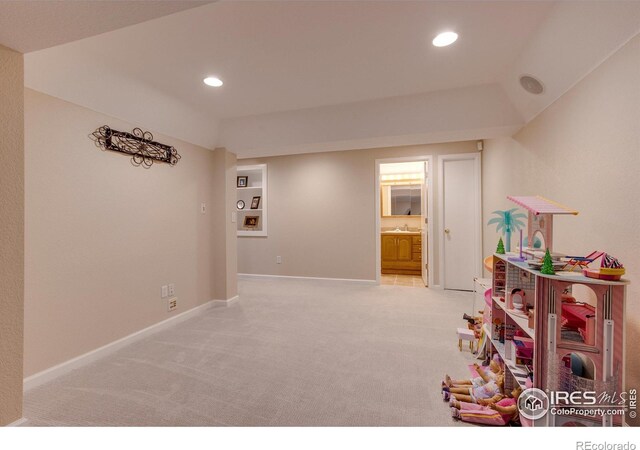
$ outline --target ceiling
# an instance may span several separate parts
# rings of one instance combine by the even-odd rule
[[[210,1],[174,0],[155,1],[107,0],[77,1],[26,0],[1,0],[0,5],[0,44],[23,53],[39,50],[111,31],[211,2]]]
[[[192,8],[194,2],[141,2],[61,2],[64,12],[81,4],[83,14],[72,20],[67,14],[64,32],[50,26],[39,37],[17,32],[20,17],[12,17],[13,31],[0,33],[0,43],[21,50],[43,48],[93,33],[84,21],[99,22],[101,8],[112,8],[113,14],[98,35],[29,53],[25,57],[26,86],[209,148],[219,144],[220,127],[237,119],[251,117],[254,131],[236,127],[235,134],[255,135],[256,141],[242,146],[260,146],[267,118],[291,113],[284,128],[297,129],[306,115],[313,115],[315,127],[348,128],[349,117],[357,118],[358,105],[369,105],[375,100],[377,110],[385,110],[380,101],[393,103],[400,124],[400,111],[412,97],[429,99],[429,108],[457,106],[462,109],[449,112],[454,121],[467,110],[457,94],[469,89],[504,92],[492,113],[501,120],[494,127],[521,125],[535,116],[638,31],[640,20],[640,2],[462,1],[372,2],[350,1],[268,1],[223,1]],[[518,89],[517,78],[522,72],[542,76],[548,92],[536,98]],[[461,35],[451,47],[435,48],[430,43],[435,34],[451,28]],[[318,122],[318,107],[328,119],[336,108],[348,123]],[[206,75],[217,75],[225,84],[216,90],[201,83]],[[48,13],[34,5],[25,11],[30,24]],[[132,27],[126,10],[114,4],[130,3],[139,23]],[[312,143],[310,137],[291,139],[293,146]],[[171,12],[171,8],[187,7],[191,9],[147,20]],[[227,132],[225,145],[233,146],[234,138]],[[476,125],[468,121],[464,125],[468,131]],[[331,132],[321,139],[332,140]],[[242,156],[242,149],[231,148]],[[483,123],[483,131],[492,125]]]
[[[307,2],[221,2],[27,56],[28,68],[41,69],[28,74],[28,81],[46,85],[50,79],[70,70],[82,70],[83,74],[96,80],[91,89],[117,86],[120,79],[129,78],[184,101],[196,109],[217,118],[237,117],[389,97],[496,82],[515,59],[549,10],[551,3],[535,2],[332,2]],[[449,27],[460,31],[460,41],[450,48],[435,48],[430,42],[437,33]],[[217,90],[206,87],[201,80],[208,74],[218,75],[225,83],[224,88]]]

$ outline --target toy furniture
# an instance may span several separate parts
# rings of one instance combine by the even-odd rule
[[[615,395],[625,391],[625,306],[627,281],[593,278],[574,272],[564,272],[548,275],[524,262],[509,260],[509,254],[503,255],[495,254],[492,275],[493,290],[490,323],[484,327],[489,336],[488,345],[490,353],[497,353],[503,358],[505,367],[505,392],[517,385],[525,389],[527,384],[547,392],[559,391],[574,392],[594,391],[598,396],[602,394]],[[548,247],[552,244],[551,214],[578,214],[540,197],[508,197],[530,211],[529,242],[533,242],[533,233],[541,231]],[[536,421],[520,420],[524,426],[547,426],[580,425],[623,426],[624,415],[599,415],[553,414],[549,413]],[[509,305],[509,296],[516,288],[526,293],[524,309],[534,320]],[[598,252],[593,252],[589,257],[596,256]],[[540,223],[540,218],[544,218],[545,223]]]
[[[583,268],[583,274],[588,277],[597,279],[617,281],[625,274],[625,268],[617,259],[605,253],[603,253],[597,257],[601,257],[601,266],[598,268],[591,268],[587,267]]]
[[[469,347],[472,353],[474,349],[475,337],[474,331],[469,329],[463,328],[457,328],[457,330],[459,351],[462,351],[462,341],[469,341]]]
[[[561,308],[562,312],[561,321],[561,336],[567,340],[574,340],[578,342],[583,342],[588,345],[595,345],[595,321],[596,315],[595,308],[588,304],[567,303],[563,300]]]
[[[595,251],[584,257],[574,256],[567,256],[568,260],[566,264],[565,269],[569,268],[569,271],[573,271],[575,268],[582,269],[587,268],[589,264],[598,258],[604,255],[604,252]]]

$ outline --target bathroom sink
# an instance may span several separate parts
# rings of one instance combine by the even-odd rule
[[[396,234],[397,233],[416,234],[420,234],[420,231],[416,231],[394,230],[388,230],[386,231],[382,231],[382,233],[392,233]]]

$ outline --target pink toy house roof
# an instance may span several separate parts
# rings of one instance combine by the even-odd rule
[[[570,209],[564,206],[540,196],[507,196],[508,199],[523,207],[535,215],[544,214],[568,214],[577,215],[578,211]]]

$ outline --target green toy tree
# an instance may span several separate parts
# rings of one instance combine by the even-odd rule
[[[505,254],[505,249],[504,244],[502,238],[500,238],[497,246],[496,253],[497,254]]]
[[[547,249],[543,260],[543,264],[541,268],[541,272],[542,274],[551,275],[555,275],[555,271],[553,267],[552,260],[549,250],[550,249]]]

